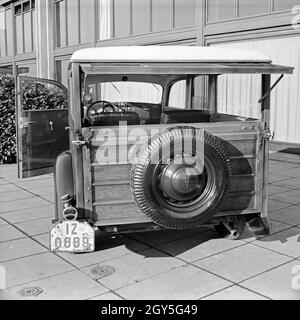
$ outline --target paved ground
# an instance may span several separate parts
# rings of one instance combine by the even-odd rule
[[[194,299],[300,299],[300,157],[283,155],[277,158],[274,153],[270,166],[270,213],[273,224],[273,235],[255,240],[247,231],[241,240],[232,242],[221,239],[211,230],[205,229],[198,231],[167,231],[143,234],[133,234],[112,239],[98,237],[96,252],[88,254],[55,254],[48,251],[48,231],[50,227],[53,208],[52,176],[50,175],[19,181],[16,177],[16,167],[12,165],[0,165],[0,273],[4,266],[6,270],[7,290],[0,290],[0,299]],[[29,287],[39,287],[42,291],[37,297],[25,298],[22,294]],[[101,272],[94,273],[105,269],[114,273],[101,279]]]

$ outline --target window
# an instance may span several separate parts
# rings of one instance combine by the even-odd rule
[[[248,75],[233,75],[220,75],[218,78],[218,112],[222,113],[254,118],[259,118],[260,105],[258,102],[261,97],[261,75],[252,74]]]
[[[169,100],[168,106],[173,108],[184,109],[185,109],[186,99],[186,80],[180,80],[173,84],[170,91]]]
[[[162,95],[162,88],[160,85],[152,83],[134,82],[109,82],[103,83],[97,85],[97,91],[95,86],[90,86],[89,90],[92,94],[95,100],[103,100],[113,102],[117,102],[124,103],[129,102],[152,103],[157,104],[161,103]]]

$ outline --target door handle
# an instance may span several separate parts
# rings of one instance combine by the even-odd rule
[[[50,131],[54,131],[53,126],[53,122],[51,121],[49,121]]]

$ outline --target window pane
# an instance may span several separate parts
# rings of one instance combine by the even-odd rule
[[[65,1],[62,1],[55,4],[56,16],[56,25],[55,23],[56,31],[56,46],[58,47],[62,47],[66,46],[66,6]]]
[[[149,1],[147,0],[133,0],[132,3],[133,12],[132,10],[133,28],[133,34],[136,34],[145,33],[149,31],[149,13],[150,15],[149,8]]]
[[[6,25],[5,18],[5,11],[1,11],[3,12],[0,12],[0,56],[4,57],[5,55],[6,57],[6,43],[5,38],[6,28],[5,23]]]
[[[99,39],[97,40],[103,40],[110,39],[112,36],[112,20],[113,16],[112,7],[112,3],[108,0],[98,0],[98,4],[99,28]]]
[[[252,16],[254,15],[261,14],[269,12],[270,7],[269,4],[269,0],[239,0],[239,16],[243,17],[244,16]]]
[[[23,14],[24,31],[25,30],[24,34],[24,38],[25,52],[32,52],[32,36],[33,38],[32,29],[32,24],[31,22],[32,18],[32,14],[30,11]]]
[[[259,118],[260,105],[258,102],[261,97],[261,75],[254,75],[220,75],[218,78],[218,112],[232,115],[248,117],[255,118]]]
[[[152,25],[153,31],[166,30],[171,29],[171,1],[152,0]]]
[[[162,96],[162,87],[159,85],[150,83],[132,82],[112,82],[110,83],[105,83],[101,84],[101,91],[99,100],[103,100],[117,102],[130,102],[153,103],[160,103]]]
[[[275,11],[290,10],[295,6],[298,5],[300,5],[300,0],[274,0],[274,9]]]
[[[170,93],[168,106],[170,107],[182,109],[185,109],[186,93],[186,80],[182,80],[177,82],[171,87]]]
[[[67,11],[68,15],[68,45],[71,45],[78,44],[79,38],[79,26],[78,5],[77,1],[73,0],[72,1],[68,1]]]
[[[115,25],[115,37],[124,37],[129,35],[130,33],[130,1],[128,0],[115,0],[115,7],[114,5],[115,11],[114,13],[115,15],[114,21]]]
[[[209,22],[222,20],[226,20],[233,19],[235,16],[235,0],[209,0],[207,9],[208,11],[208,20]]]
[[[80,0],[80,39],[81,43],[86,43],[91,42],[93,41],[94,27],[94,0]]]
[[[187,26],[194,25],[195,23],[195,0],[175,0],[175,27]]]

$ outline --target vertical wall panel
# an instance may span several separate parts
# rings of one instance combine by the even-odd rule
[[[235,16],[235,0],[211,0],[207,1],[208,21],[211,22],[216,21],[233,19]]]
[[[78,0],[68,0],[67,5],[68,26],[68,45],[75,45],[79,43],[79,19]]]
[[[129,35],[130,33],[130,0],[115,0],[114,11],[114,15],[115,33],[115,37],[124,37]]]
[[[155,31],[168,30],[172,28],[171,22],[171,18],[172,2],[171,0],[163,0],[165,1],[157,0],[152,0],[152,25],[153,31]]]
[[[239,0],[239,16],[243,17],[246,16],[251,16],[265,13],[269,12],[270,7],[270,3],[269,0]]]
[[[36,26],[36,10],[33,10],[32,13],[32,24],[33,40],[33,51],[36,51],[36,31],[37,33]]]
[[[0,56],[2,57],[6,56],[6,25],[5,16],[5,12],[3,9],[0,13]]]
[[[25,53],[32,52],[32,39],[33,35],[32,30],[31,15],[31,11],[29,11],[23,14],[24,24],[24,51]]]
[[[174,20],[175,27],[179,27],[190,26],[195,24],[195,1],[197,0],[174,0],[175,11],[174,16]]]
[[[95,14],[94,16],[95,9],[94,4],[94,0],[80,0],[80,42],[83,43],[93,42],[94,28],[94,20]]]
[[[133,30],[133,34],[137,34],[149,32],[149,28],[150,20],[149,22],[150,12],[150,8],[149,6],[150,0],[132,0],[132,16]]]
[[[103,40],[110,39],[112,36],[112,24],[113,18],[112,1],[110,0],[98,0],[98,25],[99,29],[98,36],[98,40]]]
[[[57,47],[65,47],[67,44],[67,28],[66,9],[66,1],[64,0],[59,2],[55,4],[56,14],[56,26],[55,24],[56,32],[56,43]]]
[[[288,37],[276,38],[219,44],[215,46],[223,46],[231,48],[250,49],[258,50],[265,53],[272,58],[273,63],[296,67],[293,75],[286,75],[274,90],[271,96],[271,127],[275,133],[275,140],[288,142],[299,143],[300,139],[300,89],[300,40],[300,36],[290,36]],[[227,113],[237,113],[238,109],[234,109],[237,94],[245,97],[247,93],[246,90],[236,89],[231,94],[232,104],[228,103]],[[239,112],[242,115],[249,112],[249,99],[256,101],[257,97],[254,99],[250,97],[246,99],[248,102],[241,106]],[[272,75],[272,82],[273,84],[280,75]],[[256,90],[252,91],[256,94]]]
[[[22,15],[17,15],[16,17],[15,15],[16,27],[16,48],[17,54],[21,54],[24,52],[23,43],[23,30]]]
[[[12,26],[12,20],[11,13],[11,9],[9,9],[5,11],[6,21],[7,40],[7,54],[8,56],[12,56],[13,54],[13,41],[12,36],[11,36],[13,31]]]

